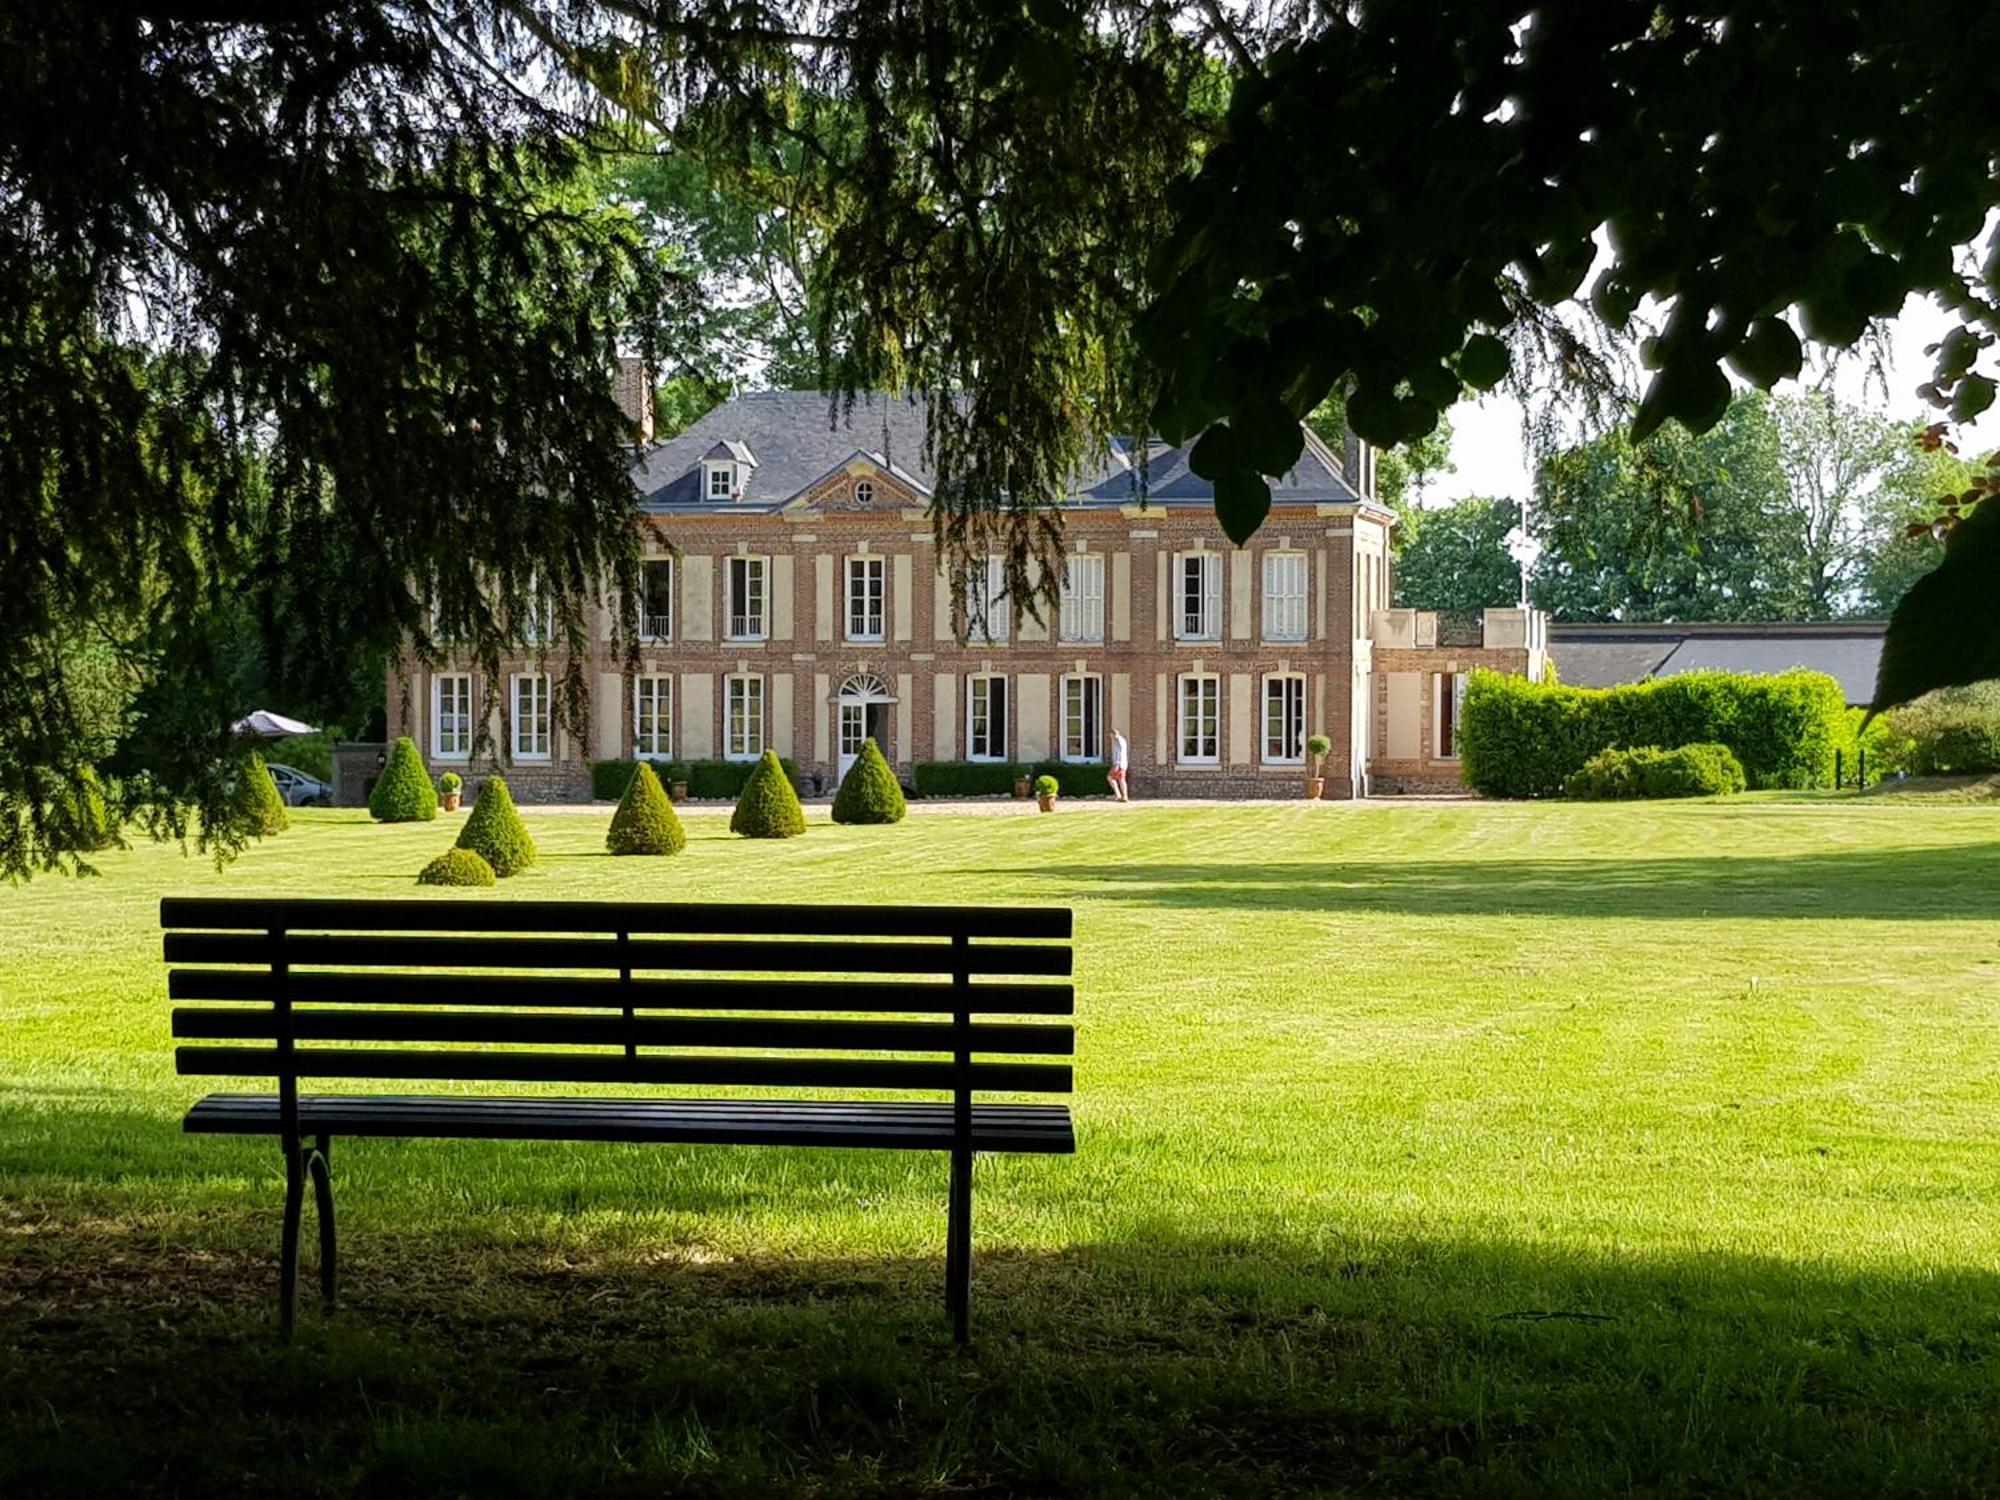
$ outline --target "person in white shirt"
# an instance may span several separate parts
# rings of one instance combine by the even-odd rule
[[[1111,754],[1108,780],[1114,798],[1120,802],[1129,802],[1129,747],[1125,736],[1114,728],[1111,737]]]

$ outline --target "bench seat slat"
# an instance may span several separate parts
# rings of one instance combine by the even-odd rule
[[[488,900],[335,899],[167,897],[161,901],[161,927],[251,931],[360,931],[701,933],[714,936],[788,934],[823,936],[1067,939],[1072,936],[1072,911],[1053,907],[916,906]]]
[[[765,1101],[548,1099],[440,1096],[306,1096],[298,1101],[303,1131],[346,1136],[408,1137],[856,1147],[943,1150],[954,1146],[950,1104],[898,1105],[823,1104],[816,1101]],[[976,1104],[972,1112],[972,1146],[977,1151],[1061,1154],[1076,1150],[1071,1112],[1064,1106]],[[275,1134],[280,1129],[278,1099],[267,1095],[214,1095],[197,1102],[183,1123],[190,1133]]]
[[[495,1051],[298,1047],[291,1053],[292,1071],[299,1078],[363,1078],[913,1090],[951,1090],[960,1078],[954,1063],[864,1058],[715,1057]],[[280,1053],[274,1048],[232,1047],[181,1047],[176,1052],[177,1069],[182,1075],[277,1077]],[[969,1087],[980,1090],[1037,1093],[1070,1092],[1072,1068],[1058,1064],[975,1062],[970,1067]]]
[[[959,1043],[958,1028],[947,1022],[765,1018],[662,1017],[563,1013],[451,1012],[365,1008],[294,1008],[289,1024],[294,1039],[305,1041],[568,1045],[952,1053]],[[172,1011],[173,1036],[192,1039],[275,1039],[280,1019],[273,1008],[199,1007]],[[1068,1025],[980,1023],[969,1027],[970,1050],[976,1054],[1067,1055],[1073,1053],[1073,1029]]]
[[[620,943],[613,938],[420,936],[351,934],[270,936],[265,934],[170,931],[164,937],[164,956],[169,963],[275,964],[365,967],[645,970],[914,974],[949,974],[954,967],[954,946],[944,943],[788,941],[774,940],[646,939]],[[968,974],[1066,976],[1071,972],[1071,949],[1065,945],[990,943],[967,945],[964,958]]]
[[[962,1004],[973,1014],[1069,1015],[1074,1012],[1074,987],[1065,983],[973,983],[962,993],[949,982],[875,980],[865,981],[639,978],[627,982],[606,976],[478,975],[369,971],[362,974],[294,970],[287,978],[287,992],[294,1002],[337,1001],[406,1005],[621,1007],[679,1009],[859,1012],[886,1014],[950,1014]],[[169,971],[169,996],[178,1001],[269,1001],[276,998],[277,980],[267,969],[183,969]]]

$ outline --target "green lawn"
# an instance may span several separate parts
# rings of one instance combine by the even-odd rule
[[[274,1339],[278,1164],[270,1145],[182,1137],[177,1118],[203,1085],[172,1073],[155,901],[164,891],[399,896],[456,822],[378,829],[356,813],[311,813],[225,871],[151,846],[105,857],[102,877],[0,888],[0,1494],[1252,1495],[1349,1492],[1992,1494],[2000,1480],[2000,805],[1748,797],[1729,804],[1066,809],[1059,817],[926,814],[890,829],[813,828],[793,844],[739,843],[703,813],[673,861],[608,859],[601,817],[527,812],[545,862],[490,897],[1065,902],[1078,912],[1078,1156],[981,1160],[974,1348],[952,1347],[940,1306],[944,1162],[917,1155],[365,1142],[336,1148],[346,1301],[331,1323],[308,1306],[291,1349]]]

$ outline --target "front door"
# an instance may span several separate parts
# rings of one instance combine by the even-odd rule
[[[890,706],[887,702],[858,700],[843,698],[838,705],[839,734],[837,776],[843,782],[848,771],[859,754],[865,739],[874,738],[886,758],[888,754],[888,715]]]

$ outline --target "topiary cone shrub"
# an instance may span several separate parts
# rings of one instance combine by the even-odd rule
[[[456,842],[456,848],[475,851],[484,858],[498,878],[507,878],[533,864],[537,857],[536,847],[514,803],[504,778],[496,775],[486,779],[476,804]]]
[[[609,826],[605,845],[612,855],[673,855],[685,848],[685,831],[652,765],[641,761],[630,778]]]
[[[436,818],[438,810],[437,793],[413,741],[407,736],[398,739],[370,797],[369,806],[373,819],[383,822],[430,821]]]
[[[271,836],[286,830],[289,822],[288,811],[262,756],[254,751],[241,771],[238,786],[239,803],[253,832],[261,836]]]
[[[472,849],[455,847],[436,857],[421,870],[416,881],[421,885],[457,887],[490,887],[496,885],[496,875],[493,868],[482,855]]]
[[[838,824],[888,824],[901,821],[907,814],[907,803],[902,789],[875,739],[866,738],[859,754],[840,784],[832,805],[832,820]]]
[[[69,799],[69,810],[76,826],[76,842],[79,848],[92,852],[100,852],[118,845],[118,838],[101,781],[92,767],[84,766]]]
[[[786,838],[800,835],[806,830],[803,810],[775,752],[767,749],[746,782],[737,802],[730,824],[732,832],[750,838]]]

